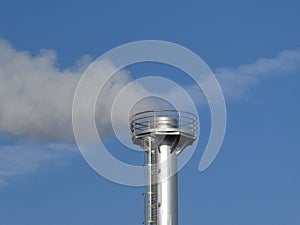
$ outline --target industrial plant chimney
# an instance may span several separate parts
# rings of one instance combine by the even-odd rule
[[[144,191],[144,225],[178,225],[178,198],[177,157],[183,151],[186,146],[193,144],[197,137],[197,119],[195,115],[187,112],[172,110],[154,110],[150,111],[144,111],[131,116],[130,121],[130,125],[133,143],[143,148],[144,152],[144,166],[145,170]]]

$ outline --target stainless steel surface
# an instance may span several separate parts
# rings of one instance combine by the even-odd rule
[[[155,111],[147,111],[136,114],[130,118],[132,138],[133,143],[143,147],[145,155],[144,159],[145,173],[145,182],[148,181],[145,185],[144,202],[144,225],[178,225],[178,182],[177,171],[178,167],[177,156],[186,146],[193,144],[197,135],[197,117],[190,113],[171,110]],[[148,157],[148,163],[145,162]]]
[[[178,127],[178,123],[176,118],[169,117],[163,116],[157,116],[150,119],[149,129],[155,129],[163,131],[169,128],[176,128]]]
[[[166,145],[159,146],[160,151],[158,159],[159,168],[161,172],[158,178],[158,211],[157,216],[159,225],[178,225],[178,186],[177,181],[178,183],[177,172],[177,157],[176,152],[172,150],[170,146]]]
[[[137,145],[143,147],[143,141],[145,137],[150,136],[154,136],[157,138],[161,136],[166,135],[180,136],[179,142],[177,144],[177,149],[179,153],[183,149],[188,145],[192,145],[197,136],[197,123],[198,125],[197,117],[193,114],[188,112],[172,110],[161,110],[163,111],[155,110],[150,111],[145,111],[131,116],[130,121],[130,126],[132,137],[132,142]]]

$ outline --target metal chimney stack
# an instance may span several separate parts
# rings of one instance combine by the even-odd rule
[[[140,146],[144,149],[144,166],[145,170],[144,191],[144,225],[178,225],[178,196],[177,157],[186,146],[193,144],[197,136],[197,119],[195,115],[187,112],[172,110],[154,110],[141,112],[134,115],[130,118],[130,124],[133,143]]]

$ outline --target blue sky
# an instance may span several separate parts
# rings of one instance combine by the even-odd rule
[[[203,173],[198,172],[198,165],[209,135],[210,118],[208,108],[199,106],[202,129],[197,150],[190,161],[179,173],[179,224],[236,225],[262,224],[267,225],[300,225],[300,179],[299,126],[300,44],[299,15],[300,5],[299,1],[192,1],[188,2],[160,1],[46,1],[11,1],[1,0],[0,7],[0,115],[0,225],[121,224],[142,224],[142,188],[125,186],[113,183],[100,176],[89,167],[72,143],[72,136],[69,132],[69,116],[62,113],[70,106],[69,98],[81,72],[78,68],[112,48],[128,42],[149,39],[171,41],[189,48],[201,57],[215,73],[224,91],[228,115],[226,135],[220,153],[214,163]],[[187,86],[191,82],[178,71],[159,65],[146,65],[129,66],[128,70],[133,78],[139,78],[144,71],[155,74],[161,73]],[[111,137],[106,144],[111,147],[113,154],[125,161],[129,161],[137,165],[142,163],[142,155],[135,153],[126,154],[126,149]],[[59,125],[54,124],[57,114],[62,121]],[[61,90],[64,94],[62,98],[56,98]]]

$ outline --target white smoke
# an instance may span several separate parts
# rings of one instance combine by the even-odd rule
[[[84,70],[90,62],[89,57],[85,56],[73,68],[69,68],[62,70],[56,67],[56,53],[52,50],[41,50],[38,55],[32,56],[29,52],[16,50],[6,41],[2,39],[0,43],[0,134],[3,136],[13,137],[42,142],[73,142],[73,137],[71,120],[72,110],[72,103],[76,86]],[[101,103],[97,105],[96,115],[102,119],[97,119],[98,126],[101,127],[102,135],[106,135],[106,132],[110,132],[108,128],[110,123],[110,110],[115,96],[122,87],[132,80],[128,72],[123,70],[119,72],[108,81],[103,89]],[[95,72],[97,76],[103,77],[103,81],[115,68],[112,63],[106,60],[97,68]],[[140,86],[127,95],[138,95],[139,91],[146,91]],[[132,96],[125,96],[129,99]]]
[[[7,184],[9,178],[27,173],[36,170],[46,163],[66,157],[66,149],[74,148],[74,139],[72,127],[72,107],[73,99],[76,87],[84,71],[91,62],[91,57],[87,56],[83,56],[73,67],[64,69],[59,69],[56,64],[57,63],[56,54],[53,50],[41,50],[40,53],[34,56],[30,52],[17,50],[7,41],[0,38],[0,186]],[[101,93],[101,97],[96,106],[96,120],[101,136],[107,136],[112,132],[111,123],[111,108],[115,97],[122,88],[132,80],[129,72],[122,70],[109,79],[106,83]],[[116,69],[112,62],[105,60],[97,64],[93,71],[98,78],[104,82],[111,72]],[[124,99],[130,99],[137,96],[141,93],[147,92],[142,86],[136,85],[133,90],[128,91]],[[125,112],[121,110],[117,113],[117,119],[126,117]],[[127,120],[122,123],[127,124]]]

